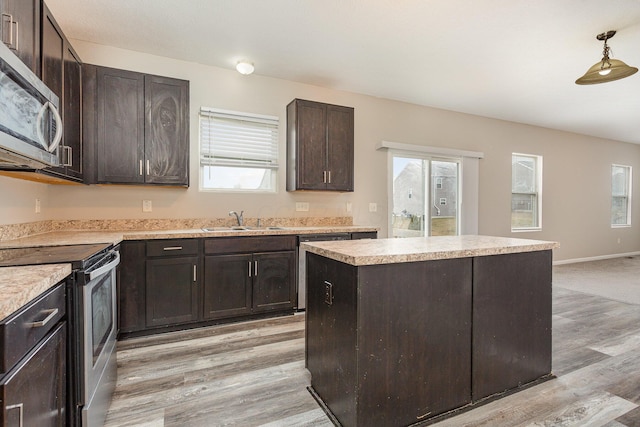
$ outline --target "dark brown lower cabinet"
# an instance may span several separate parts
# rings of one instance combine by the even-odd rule
[[[6,374],[0,383],[0,400],[2,404],[2,412],[0,416],[0,426],[19,426],[62,427],[66,425],[65,417],[66,395],[66,322],[62,322],[14,367],[11,371]]]
[[[306,365],[310,372],[312,390],[342,426],[408,426],[480,401],[486,398],[550,376],[551,368],[551,250],[526,253],[366,266],[353,266],[307,252],[308,304],[306,314]]]
[[[167,329],[176,329],[212,323],[217,320],[275,312],[293,312],[296,295],[296,236],[270,236],[249,237],[225,237],[205,239],[165,239],[141,241],[125,241],[121,243],[121,262],[118,279],[119,323],[121,336],[141,335]]]
[[[473,399],[477,400],[518,387],[518,386],[535,380],[551,372],[551,332],[552,272],[549,267],[553,261],[551,251],[536,252],[480,257],[474,258],[473,367]]]
[[[164,326],[194,321],[198,320],[198,296],[199,292],[198,279],[198,256],[188,257],[148,259],[146,263],[146,320],[147,327],[156,326]]]
[[[236,254],[232,255],[226,255],[206,256],[204,266],[204,318],[209,319],[238,316],[251,313],[251,301],[252,295],[250,270],[252,270],[252,258],[250,254]]]
[[[409,425],[471,402],[471,259],[461,259],[355,267],[309,253],[307,259],[308,276],[307,337],[307,366],[312,375],[311,385],[343,426],[398,426]]]
[[[295,287],[295,272],[296,260],[295,251],[289,251],[224,255],[213,255],[205,256],[204,300],[204,318],[209,319],[238,316],[248,314],[280,310],[292,309],[296,298]]]

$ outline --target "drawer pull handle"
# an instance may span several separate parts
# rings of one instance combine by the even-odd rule
[[[25,426],[24,425],[23,419],[24,421],[24,412],[23,403],[18,403],[20,404],[8,405],[7,404],[6,409],[7,413],[10,410],[14,409],[18,409],[19,411],[19,422],[18,426],[21,427]]]
[[[42,320],[30,323],[29,325],[34,328],[41,327],[45,326],[48,323],[58,314],[59,310],[58,308],[54,308],[56,309],[52,309],[44,310],[41,312],[47,314],[45,318]]]
[[[166,251],[172,251],[181,250],[184,248],[181,246],[174,246],[170,247],[164,247],[163,250]]]
[[[252,277],[252,268],[251,264],[252,264],[250,260],[248,263],[248,277]]]

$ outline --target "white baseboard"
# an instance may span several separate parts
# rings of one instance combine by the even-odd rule
[[[625,253],[604,255],[592,257],[580,258],[564,260],[556,261],[553,262],[553,265],[560,265],[577,263],[593,261],[609,259],[624,257],[636,256],[640,255],[640,251],[636,251],[638,252],[633,252]]]

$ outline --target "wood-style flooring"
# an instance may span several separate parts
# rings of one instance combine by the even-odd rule
[[[106,426],[282,426],[331,427],[331,423],[306,389],[310,382],[309,374],[304,367],[304,314],[226,325],[121,341],[118,346],[118,382]],[[557,378],[432,425],[438,427],[463,426],[511,427],[516,426],[604,426],[609,427],[640,426],[640,306],[554,286],[553,301],[553,371]]]

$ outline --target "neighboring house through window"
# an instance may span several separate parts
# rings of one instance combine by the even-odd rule
[[[613,164],[611,168],[611,180],[612,184],[611,189],[612,193],[611,206],[611,227],[631,226],[631,205],[630,201],[631,195],[631,184],[632,170],[631,166],[617,165]]]
[[[279,117],[251,114],[202,107],[200,111],[200,189],[205,190],[217,190],[259,192],[275,192],[278,163],[278,131]]]
[[[512,187],[511,210],[511,225],[512,231],[535,231],[541,229],[541,208],[542,186],[542,156],[514,153],[512,155]]]

